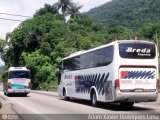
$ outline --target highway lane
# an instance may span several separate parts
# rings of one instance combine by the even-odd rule
[[[43,119],[53,119],[53,114],[56,118],[54,119],[58,119],[58,117],[64,117],[66,120],[67,118],[70,120],[74,118],[79,119],[85,118],[88,119],[88,113],[89,114],[159,114],[160,112],[160,96],[157,102],[143,103],[136,103],[132,109],[126,110],[120,107],[119,104],[100,104],[100,106],[96,108],[91,106],[89,101],[81,100],[77,100],[65,101],[60,98],[55,94],[54,96],[50,96],[42,94],[39,94],[31,92],[27,97],[16,96],[8,97],[4,95],[3,96],[3,92],[0,92],[0,99],[2,102],[2,109],[0,110],[0,114],[13,114],[20,115],[22,119],[29,119],[33,118],[38,120]],[[87,114],[87,115],[78,117],[73,115],[68,115],[68,117],[64,116],[67,114],[76,114],[74,115],[81,114]]]

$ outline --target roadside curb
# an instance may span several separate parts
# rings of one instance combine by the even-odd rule
[[[50,96],[58,97],[58,93],[56,92],[50,91],[46,92],[48,91],[41,91],[31,90],[31,93],[41,94],[45,95]]]

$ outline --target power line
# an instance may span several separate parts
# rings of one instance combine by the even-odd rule
[[[26,17],[30,17],[32,16],[28,16],[16,14],[4,13],[0,13],[1,14],[13,16]]]
[[[11,16],[24,17],[30,17],[32,16],[28,16],[17,14],[4,13],[1,13],[0,11],[0,14],[2,14],[6,15]],[[13,21],[18,21],[22,22],[22,20],[14,19],[4,18],[0,18],[0,20],[4,20]]]
[[[5,18],[0,18],[1,20],[5,20],[14,21],[21,21],[22,23],[22,20],[11,19]]]

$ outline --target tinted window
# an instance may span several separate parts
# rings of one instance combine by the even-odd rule
[[[27,71],[10,71],[9,73],[9,77],[10,79],[13,78],[29,78],[29,72]]]
[[[69,70],[67,71],[73,70],[73,67],[72,62],[73,64],[72,60],[73,62],[72,58],[65,60],[63,64],[63,70]]]
[[[95,53],[95,67],[98,67],[103,66],[104,56],[104,49],[99,49],[101,50],[96,50]]]
[[[108,46],[110,47],[103,48],[99,50],[98,49],[95,53],[95,67],[105,66],[110,64],[113,60],[113,46]]]
[[[64,60],[63,66],[63,70],[69,71],[76,70],[80,69],[80,56],[76,56],[78,57],[75,57]]]
[[[95,56],[94,52],[88,52],[90,53],[86,53],[86,56],[87,58],[85,62],[86,62],[86,67],[84,68],[88,69],[86,68],[91,68],[95,66],[94,54]]]
[[[86,54],[82,54],[80,57],[80,61],[81,65],[80,63],[80,69],[85,69],[87,65],[87,55]]]
[[[73,59],[72,63],[73,61],[72,65],[73,63],[73,69],[75,70],[79,70],[80,68],[80,56],[78,56],[71,59]]]
[[[104,56],[103,65],[106,66],[104,65],[109,65],[113,60],[114,49],[113,46],[109,46],[109,47],[104,48]]]
[[[122,43],[120,44],[119,45],[119,52],[121,57],[124,58],[140,59],[151,59],[155,57],[156,53],[155,49],[155,45],[154,44],[140,43]]]
[[[110,47],[107,47],[97,50],[90,52],[74,57],[64,60],[63,66],[64,70],[69,71],[84,69],[86,69],[96,67],[105,66],[109,64],[113,61],[113,46],[108,46]]]

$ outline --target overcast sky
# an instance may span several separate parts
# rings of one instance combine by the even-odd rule
[[[30,16],[32,17],[35,12],[35,11],[44,6],[45,3],[50,4],[52,5],[58,1],[59,0],[0,0],[0,38],[2,38],[4,39],[7,32],[11,32],[20,22],[16,21],[2,20],[3,18],[10,19],[20,20],[24,20],[27,18],[23,17],[18,17],[10,16],[2,14],[1,13],[17,14],[21,15]],[[83,5],[83,9],[82,7],[81,12],[85,12],[92,8],[99,6],[111,0],[71,0],[75,3],[79,3],[79,5]],[[1,61],[0,63],[1,65]]]

